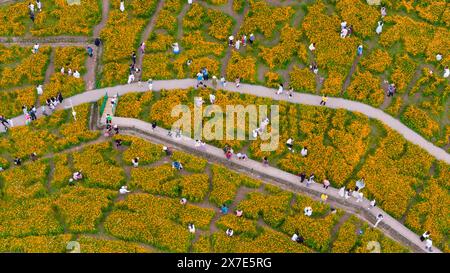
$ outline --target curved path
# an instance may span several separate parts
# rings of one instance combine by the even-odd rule
[[[151,124],[138,119],[114,117],[113,122],[123,129],[121,133],[130,134],[146,138],[156,139],[163,144],[167,145],[169,143],[173,144],[178,148],[200,154],[203,156],[225,165],[230,168],[255,176],[257,179],[261,179],[274,184],[290,191],[308,193],[319,199],[322,193],[329,195],[328,202],[357,216],[370,223],[372,227],[376,220],[376,216],[381,213],[384,217],[382,222],[378,226],[385,234],[407,246],[415,252],[428,252],[425,248],[425,244],[419,240],[419,236],[382,210],[378,207],[367,209],[370,205],[370,201],[364,198],[363,202],[356,202],[356,199],[352,197],[346,200],[338,194],[339,190],[331,187],[324,189],[321,183],[314,183],[309,186],[304,183],[299,183],[299,177],[271,166],[263,167],[261,162],[255,161],[250,159],[244,160],[239,160],[234,157],[230,160],[225,159],[222,149],[209,145],[199,149],[195,147],[196,140],[184,136],[180,138],[176,138],[168,136],[168,130],[158,127],[154,130],[152,130]],[[441,253],[439,249],[433,247],[433,253]]]
[[[421,147],[436,158],[450,164],[450,154],[428,141],[398,120],[381,110],[359,102],[338,98],[333,98],[329,97],[326,107],[337,109],[345,109],[354,112],[359,112],[369,117],[380,121],[403,136],[407,140]],[[284,95],[275,95],[276,90],[262,86],[243,84],[237,89],[233,83],[228,83],[225,87],[220,89],[232,92],[238,92],[244,94],[249,94],[261,97],[271,98],[275,100],[281,100],[299,104],[320,106],[321,97],[316,95],[300,93],[294,93],[292,100]],[[116,94],[121,95],[132,92],[144,92],[149,90],[146,84],[133,83],[128,85],[120,85],[113,87],[98,89],[79,94],[65,100],[64,104],[57,107],[60,109],[78,105],[85,103],[98,101],[103,96],[107,93],[111,95]],[[153,90],[158,91],[162,89],[185,89],[196,85],[196,80],[192,79],[182,79],[178,80],[162,80],[153,82]],[[26,124],[23,115],[12,119],[13,126],[17,126]],[[2,126],[0,130],[4,130]]]

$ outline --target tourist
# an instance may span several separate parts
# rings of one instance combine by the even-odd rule
[[[177,170],[182,170],[183,168],[182,164],[180,164],[182,163],[178,161],[174,161],[172,164],[172,168],[175,168]]]
[[[180,204],[182,205],[186,205],[187,203],[187,199],[183,197],[183,198],[180,199]]]
[[[152,91],[153,87],[153,83],[152,79],[149,79],[147,82],[148,86],[148,90],[151,91]]]
[[[292,99],[293,97],[293,93],[294,91],[292,86],[291,85],[287,93],[288,97],[288,99]]]
[[[235,81],[236,87],[237,88],[239,88],[240,84],[240,77],[237,77]]]
[[[283,84],[281,83],[279,83],[279,86],[277,91],[276,94],[279,95],[283,93]]]
[[[329,180],[325,179],[324,179],[323,183],[323,187],[326,189],[329,189],[327,188],[331,185],[330,184]]]
[[[221,213],[223,214],[227,214],[228,212],[228,206],[227,208],[226,204],[223,204],[221,207]]]
[[[384,23],[382,21],[378,21],[378,25],[376,29],[376,32],[379,36],[382,32],[382,30]]]
[[[38,53],[39,47],[40,47],[38,43],[37,43],[33,46],[32,53],[34,54]]]
[[[95,46],[99,47],[101,42],[100,38],[97,37],[94,42]]]
[[[36,5],[39,12],[43,11],[42,10],[42,2],[41,4],[40,0],[36,0]]]
[[[300,182],[303,183],[304,182],[306,178],[306,175],[303,171],[302,174],[301,172],[299,176],[300,178]]]
[[[188,0],[188,4],[191,5],[193,1],[194,0]]]
[[[325,93],[322,97],[320,104],[321,105],[325,106],[328,99],[327,95]]]
[[[348,22],[344,21],[342,22],[341,23],[341,30],[346,28],[347,27],[347,23]]]
[[[348,28],[347,26],[347,33],[348,31],[347,36],[348,37],[350,37],[353,32],[353,27],[351,24]]]
[[[237,40],[235,44],[235,49],[238,50],[240,49],[241,40],[237,39]]]
[[[34,152],[30,154],[30,158],[32,161],[36,161],[37,159],[37,154]]]
[[[80,74],[76,69],[75,72],[74,71],[73,75],[75,78],[80,78]]]
[[[315,43],[311,43],[309,46],[309,50],[312,52],[315,51],[316,47],[315,46],[316,44]]]
[[[93,57],[93,51],[92,47],[88,46],[87,49],[88,55],[89,57]]]
[[[302,157],[306,157],[308,153],[308,150],[306,146],[302,148],[301,153]]]
[[[378,214],[377,219],[376,217],[377,220],[375,224],[374,223],[374,228],[377,227],[377,226],[383,219],[384,218],[382,214]]]
[[[381,17],[383,18],[387,15],[386,8],[385,6],[382,6],[380,11],[381,13]]]
[[[114,130],[116,135],[119,134],[119,129],[117,124],[116,123],[113,127]]]
[[[343,199],[345,195],[345,186],[343,187],[341,187],[338,192],[338,195],[342,197]]]
[[[81,170],[78,171],[74,173],[73,172],[73,176],[72,178],[76,181],[81,180],[83,177]]]
[[[115,140],[116,148],[119,148],[122,144],[122,140],[121,139],[117,139]]]
[[[172,152],[170,148],[165,146],[163,146],[163,150],[166,154],[166,156],[171,156],[172,154]]]
[[[62,91],[58,92],[57,99],[59,102],[60,103],[64,102],[63,101],[63,97],[61,92]]]
[[[135,76],[132,74],[130,74],[128,78],[128,79],[127,83],[130,84],[135,80]]]
[[[199,88],[197,87],[202,86],[206,88],[207,87],[206,84],[203,83],[204,77],[203,73],[200,70],[197,74],[197,83],[196,88]]]
[[[156,121],[154,121],[151,123],[152,131],[154,131],[156,129],[157,125]]]
[[[242,38],[242,43],[244,47],[247,45],[247,36],[244,34]]]
[[[106,124],[111,124],[112,122],[112,118],[110,114],[107,114],[106,119]]]
[[[362,55],[363,51],[363,46],[361,45],[359,45],[357,49],[357,55],[360,56]]]
[[[139,157],[136,157],[132,159],[132,164],[134,167],[138,167],[139,163]]]
[[[269,164],[268,158],[266,157],[264,157],[263,160],[263,166],[267,167]]]
[[[73,76],[71,75],[73,74],[71,69],[69,67],[68,74],[69,76]]]
[[[173,52],[175,55],[176,55],[180,53],[180,48],[178,43],[174,43],[172,44]]]
[[[127,186],[122,186],[119,191],[120,194],[124,194],[132,192],[127,189]]]
[[[253,44],[255,40],[255,37],[253,33],[251,33],[249,38],[250,44]]]
[[[125,8],[124,4],[124,0],[121,0],[120,3],[120,11],[123,12],[124,12]]]
[[[443,56],[441,53],[438,53],[436,56],[436,61],[440,62],[442,60]]]
[[[143,42],[139,45],[141,46],[139,47],[142,54],[146,53],[145,52],[145,42]]]
[[[309,207],[305,207],[304,210],[304,215],[309,217],[311,216],[313,211],[311,207],[307,206]]]
[[[340,37],[343,38],[345,38],[346,37],[348,33],[348,29],[346,28],[342,28],[341,31]]]
[[[370,209],[375,207],[376,205],[376,200],[374,199],[370,201],[368,209],[370,210]]]
[[[233,35],[229,36],[228,40],[229,38],[229,47],[232,47],[234,43],[233,44],[234,38],[234,36]]]
[[[190,223],[189,225],[188,223],[188,228],[190,233],[195,233],[195,228],[194,224]]]
[[[38,97],[39,96],[43,94],[43,89],[41,84],[36,87]]]
[[[306,182],[306,186],[309,187],[310,184],[314,183],[314,179],[315,177],[314,173],[311,173],[311,174]]]
[[[232,156],[232,152],[230,150],[228,151],[227,151],[225,155],[227,160],[230,160]]]
[[[357,198],[356,202],[362,202],[363,200],[363,193],[361,192],[357,192],[356,194],[356,198]]]
[[[422,242],[429,238],[431,234],[429,231],[427,231],[421,235],[420,239]]]
[[[9,126],[9,124],[7,120],[4,116],[0,115],[0,122],[4,127],[6,132],[8,130]]]
[[[446,66],[444,69],[444,75],[443,76],[444,78],[448,78],[450,75],[450,71],[449,66]]]
[[[230,228],[226,230],[226,232],[227,236],[232,237],[234,233],[234,231]]]
[[[217,83],[218,85],[217,79],[218,78],[214,75],[213,74],[212,81],[212,87],[215,89],[217,89]]]
[[[286,143],[286,145],[289,151],[290,151],[294,152],[293,147],[293,141],[295,141],[291,138],[289,138]]]
[[[222,76],[220,80],[221,86],[224,87],[226,86],[226,81],[224,77]]]
[[[63,66],[60,71],[62,75],[63,74],[65,73],[65,70]]]
[[[203,67],[201,71],[201,72],[203,75],[204,80],[207,81],[209,80],[209,73],[206,67]]]
[[[70,178],[68,183],[69,185],[70,186],[71,186],[75,185],[74,179],[72,178]]]
[[[243,215],[243,211],[241,210],[236,210],[236,215],[237,217],[241,217]]]
[[[35,6],[31,3],[30,2],[28,6],[29,8],[31,13],[34,13],[35,11]]]
[[[387,95],[388,97],[393,96],[396,90],[395,84],[393,83],[389,85],[388,88],[388,93]]]
[[[328,198],[328,195],[327,195],[323,193],[321,195],[321,200],[322,202],[326,202]]]
[[[14,164],[18,166],[20,166],[22,162],[21,159],[22,158],[16,157],[14,160]]]
[[[429,237],[428,240],[427,238],[425,242],[426,246],[425,244],[425,249],[426,249],[430,252],[432,252],[432,241]]]

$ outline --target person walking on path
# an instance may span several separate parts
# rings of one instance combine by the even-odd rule
[[[376,29],[376,32],[379,36],[382,32],[382,30],[384,23],[382,21],[378,21],[378,25]]]
[[[255,37],[253,33],[251,33],[249,39],[250,44],[253,45],[254,41],[255,41]]]
[[[32,52],[33,54],[37,54],[39,49],[39,45],[37,42],[33,47]]]
[[[145,42],[143,42],[139,45],[141,46],[139,47],[142,54],[146,53],[145,52]]]
[[[264,157],[263,160],[263,166],[266,167],[269,165],[269,162],[267,157]]]
[[[237,77],[235,81],[236,87],[237,88],[239,88],[240,84],[240,77]]]
[[[232,47],[234,43],[234,36],[232,35],[230,35],[228,39],[230,41],[228,43],[229,47]]]
[[[421,235],[420,239],[422,242],[429,238],[431,234],[429,231],[427,231]]]
[[[188,225],[189,232],[194,234],[196,230],[194,224],[190,223]]]
[[[88,46],[87,49],[87,50],[89,57],[93,57],[93,51],[92,47]]]
[[[147,82],[149,91],[152,91],[153,87],[153,83],[152,79],[149,79]]]
[[[314,42],[309,45],[309,50],[312,52],[314,52],[316,48],[316,46],[315,48],[316,44]]]
[[[368,209],[370,210],[371,209],[375,207],[376,205],[376,200],[374,199],[370,201]]]
[[[36,5],[39,12],[43,11],[42,10],[42,2],[41,4],[40,0],[36,0]]]
[[[329,189],[327,188],[331,185],[330,184],[329,180],[325,179],[323,182],[323,186],[325,189]]]
[[[236,43],[235,44],[236,51],[237,50],[241,49],[240,48],[241,40],[237,39]]]
[[[283,93],[283,84],[281,83],[279,83],[279,86],[277,91],[276,94],[279,95]]]
[[[34,14],[35,10],[35,7],[33,3],[29,3],[28,8],[29,6],[30,12]]]
[[[226,81],[224,77],[222,76],[220,80],[221,86],[224,87],[226,86]]]
[[[321,105],[325,106],[328,99],[327,95],[325,93],[322,97],[322,99],[320,103],[320,105]]]
[[[376,217],[377,220],[375,224],[374,223],[374,228],[377,227],[377,226],[383,219],[384,218],[382,214],[378,214],[377,219]]]
[[[381,15],[382,19],[383,18],[387,15],[386,8],[385,6],[382,6],[380,11]]]
[[[9,124],[6,118],[2,115],[0,115],[0,122],[4,127],[6,132],[8,130],[9,126]]]
[[[387,96],[390,97],[390,96],[394,96],[394,94],[396,90],[395,84],[393,83],[391,84],[389,84],[388,88],[388,92]]]
[[[125,10],[124,0],[121,0],[120,5],[120,11],[122,12],[126,11]]]
[[[152,128],[152,131],[156,131],[155,130],[157,126],[156,120],[155,122],[154,120],[151,124]]]
[[[357,55],[360,56],[363,54],[363,45],[359,45],[357,49]]]
[[[303,172],[299,175],[300,179],[300,182],[303,183],[304,182],[306,178],[306,174]]]
[[[36,87],[37,95],[39,96],[43,94],[43,89],[41,84]]]
[[[130,193],[130,192],[127,188],[127,186],[122,186],[119,191],[119,193],[123,195],[123,194]]]
[[[308,150],[306,146],[302,148],[301,153],[302,157],[306,157],[308,153]]]
[[[217,79],[218,78],[214,75],[213,74],[212,81],[212,87],[215,89],[217,89],[217,83],[218,85]]]
[[[131,56],[134,66],[136,63],[137,56],[135,51],[133,51]]]
[[[432,241],[429,237],[427,240],[426,238],[425,245],[426,243],[425,248],[430,252],[432,252]]]

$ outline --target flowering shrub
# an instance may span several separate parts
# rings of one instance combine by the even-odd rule
[[[259,56],[268,64],[269,68],[273,69],[273,68],[285,65],[289,62],[294,54],[301,48],[306,52],[305,47],[300,43],[301,35],[301,31],[289,26],[290,25],[285,25],[281,31],[280,36],[280,42],[276,46],[270,47],[261,47],[261,52],[260,50]]]
[[[244,8],[245,2],[244,0],[233,0],[232,7],[234,11],[238,13],[242,13]]]
[[[192,175],[185,175],[176,182],[179,182],[179,187],[181,191],[181,196],[193,202],[199,202],[203,201],[206,195],[209,191],[209,179],[208,175],[204,174],[194,174]]]
[[[173,161],[178,161],[182,163],[185,170],[192,172],[204,172],[207,162],[207,160],[203,158],[198,157],[179,151],[175,151],[172,156]]]
[[[278,86],[281,81],[279,74],[275,72],[268,71],[265,75],[265,85],[273,88],[278,87]]]
[[[401,97],[394,97],[390,105],[385,109],[385,113],[386,112],[390,114],[395,117],[396,117],[399,115],[401,107],[403,103],[403,101]]]
[[[228,214],[221,217],[216,223],[217,226],[224,231],[229,228],[233,229],[234,233],[237,235],[253,238],[257,237],[258,233],[256,221],[252,221],[242,217],[236,217],[236,216],[232,214]]]
[[[163,152],[162,145],[157,145],[149,142],[137,137],[125,135],[115,135],[114,139],[118,139],[122,140],[124,145],[130,146],[123,154],[123,159],[127,165],[132,165],[132,160],[137,157],[139,157],[139,164],[149,164],[155,162],[159,160],[163,157]]]
[[[75,186],[73,187],[67,187],[61,190],[58,197],[56,199],[54,204],[64,220],[69,230],[74,233],[90,232],[94,232],[98,229],[96,227],[99,221],[102,216],[102,212],[112,203],[111,201],[117,194],[117,192],[107,190],[83,188],[82,186]]]
[[[234,81],[238,76],[242,80],[253,84],[256,80],[256,69],[255,64],[256,62],[254,58],[250,56],[245,57],[241,55],[237,52],[233,51],[226,70],[226,76],[229,81]]]
[[[256,0],[250,0],[249,3],[250,7],[249,11],[245,17],[243,24],[239,32],[247,34],[257,31],[261,32],[266,38],[271,38],[276,28],[277,24],[281,24],[289,22],[289,20],[294,13],[294,9],[290,6],[284,7],[273,7],[264,1]]]
[[[53,157],[54,166],[54,170],[52,179],[50,183],[51,186],[55,188],[61,188],[68,185],[68,181],[72,176],[72,171],[69,167],[69,159],[68,154],[58,154]]]
[[[208,9],[207,14],[208,17],[210,22],[210,26],[208,28],[208,34],[217,39],[221,40],[225,40],[228,38],[228,34],[231,33],[232,28],[233,26],[233,22],[231,18],[231,17],[224,13],[216,10],[210,9]]]
[[[120,96],[114,115],[120,117],[137,118],[141,114],[145,107],[149,105],[151,101],[153,96],[153,92],[147,92],[143,93],[130,93]],[[131,112],[130,109],[134,109]]]
[[[8,201],[2,200],[0,204],[0,237],[2,238],[11,236],[18,237],[41,235],[54,235],[63,233],[63,228],[54,216],[54,211],[50,205],[50,201],[46,198],[40,198],[36,199],[24,199]]]
[[[376,73],[383,73],[386,69],[386,68],[390,66],[392,59],[387,51],[381,49],[377,49],[373,51],[367,56],[368,57],[362,59],[361,62],[361,66],[371,72]]]
[[[341,0],[336,2],[336,8],[339,14],[341,15],[342,21],[347,21],[347,25],[352,25],[354,30],[355,35],[360,35],[363,39],[374,35],[374,30],[376,26],[376,23],[379,18],[379,13],[378,9],[374,6],[369,5],[363,0]]]
[[[241,174],[230,171],[226,168],[218,165],[212,165],[212,190],[209,197],[209,201],[219,206],[223,204],[230,204],[233,200],[239,186],[243,185],[249,187],[255,188],[260,186],[260,182],[249,178]]]
[[[206,18],[206,13],[205,8],[201,5],[199,3],[195,2],[190,7],[190,8],[184,17],[182,22],[183,24],[183,28],[190,30],[199,28],[204,24],[205,16]]]
[[[431,138],[435,135],[439,133],[440,129],[438,123],[432,119],[430,117],[426,112],[420,109],[413,105],[410,105],[402,114],[401,118],[404,123],[409,127],[419,132],[427,138]]]
[[[61,234],[63,235],[49,236],[30,236],[18,238],[13,237],[1,238],[0,241],[0,252],[15,253],[61,253],[66,252],[66,247],[67,243],[71,240],[72,234]]]
[[[0,35],[5,36],[20,36],[25,34],[26,28],[24,24],[23,25],[23,20],[28,17],[29,8],[26,2],[18,2],[20,3],[15,3],[8,5],[2,5],[0,8]]]
[[[413,60],[406,54],[395,57],[394,64],[395,64],[394,69],[391,75],[391,81],[395,83],[398,93],[405,93],[407,86],[412,79],[416,71],[417,63]]]
[[[37,97],[36,88],[20,88],[22,89],[17,89],[10,91],[4,91],[0,92],[0,115],[7,117],[13,117],[22,114],[22,106],[25,105],[28,107],[35,104]]]
[[[82,183],[91,187],[97,187],[111,189],[118,189],[125,179],[125,175],[123,169],[115,165],[111,158],[109,158],[102,154],[111,149],[111,145],[107,142],[103,142],[103,143],[86,146],[79,152],[73,153],[73,165],[76,170],[82,170],[83,175],[83,179]]]
[[[131,186],[134,188],[139,188],[147,192],[155,194],[159,194],[163,193],[170,196],[178,196],[178,183],[174,183],[169,180],[174,178],[176,174],[175,170],[170,165],[166,164],[157,167],[149,168],[136,168],[132,169],[131,174]]]
[[[144,55],[143,63],[143,67],[145,67],[142,72],[142,77],[145,79],[169,79],[173,78],[171,71],[171,64],[170,59],[167,53],[151,53]]]
[[[294,90],[301,92],[314,93],[316,89],[316,85],[315,74],[308,69],[309,68],[304,68],[302,69],[296,66],[295,66],[291,72],[289,73],[290,77],[290,83]]]
[[[174,35],[176,33],[177,29],[177,16],[180,12],[182,8],[182,5],[180,0],[168,0],[170,1],[165,1],[162,10],[160,11],[156,20],[155,28],[158,29],[165,29],[170,35]]]
[[[345,92],[345,94],[349,99],[355,100],[362,101],[374,106],[379,106],[383,103],[384,99],[384,92],[381,86],[380,80],[374,76],[368,71],[363,72],[361,71],[356,71],[350,84],[350,85]]]
[[[86,235],[81,235],[77,240],[80,244],[81,253],[152,253],[153,251],[146,247],[144,247],[138,244],[117,240],[104,239]]]

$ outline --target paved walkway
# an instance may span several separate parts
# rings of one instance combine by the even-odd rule
[[[355,198],[351,197],[346,201],[338,193],[338,189],[332,188],[324,189],[322,184],[314,183],[308,187],[303,183],[299,183],[299,177],[271,166],[263,167],[261,162],[248,159],[243,161],[232,157],[231,162],[244,168],[254,173],[258,173],[271,178],[278,182],[291,184],[294,188],[304,192],[309,192],[317,197],[324,193],[328,195],[329,199],[343,204],[343,206],[350,206],[358,209],[361,214],[366,214],[365,219],[373,225],[377,215],[381,213],[385,217],[378,227],[399,241],[407,245],[415,251],[427,252],[424,243],[420,241],[419,236],[382,210],[377,207],[368,210],[370,200],[365,199],[358,203]],[[194,149],[203,155],[211,156],[217,161],[226,161],[222,149],[209,145],[203,148],[195,148],[195,140],[184,136],[180,138],[175,138],[168,135],[168,130],[157,127],[153,132],[151,124],[137,119],[114,117],[112,122],[118,125],[123,130],[127,128],[136,130],[163,140],[170,142],[176,142],[177,146],[182,146],[190,150]],[[441,251],[435,248],[433,253],[438,253]]]
[[[381,110],[359,102],[338,98],[333,98],[329,97],[326,107],[337,109],[345,109],[354,112],[358,112],[380,121],[403,136],[407,140],[419,146],[438,159],[450,164],[450,154],[428,141],[398,120]],[[225,91],[238,92],[244,94],[249,94],[261,97],[271,98],[275,100],[281,100],[299,104],[318,106],[321,100],[320,96],[310,94],[294,93],[292,100],[284,95],[275,95],[276,90],[262,86],[243,84],[237,89],[233,83],[228,83],[224,89]],[[117,93],[121,95],[132,92],[144,92],[148,90],[146,84],[133,83],[128,85],[120,85],[113,87],[98,89],[79,94],[65,100],[62,105],[59,105],[58,109],[68,108],[71,101],[74,106],[79,105],[84,103],[95,102],[107,93],[113,95]],[[183,79],[179,80],[162,80],[153,82],[153,90],[158,91],[162,89],[181,89],[195,86],[197,80],[193,79]],[[26,124],[23,115],[13,119],[13,125],[18,126]],[[38,116],[41,114],[39,110]]]

